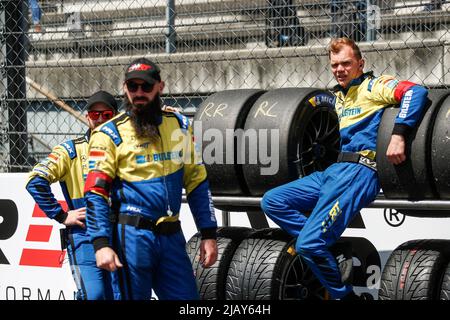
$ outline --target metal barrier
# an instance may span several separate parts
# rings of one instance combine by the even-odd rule
[[[431,210],[450,210],[450,201],[446,200],[432,200],[412,201],[404,200],[386,199],[381,196],[372,202],[367,208],[382,208],[403,209],[422,210],[420,209]],[[246,207],[252,207],[259,208],[262,197],[250,197],[228,196],[214,196],[212,197],[214,205],[223,206],[233,206],[235,211],[240,212],[239,208]],[[186,202],[185,197],[182,201]]]
[[[221,211],[222,226],[231,226],[230,221],[230,212],[246,212],[252,227],[257,229],[269,227],[266,216],[261,210],[260,205],[262,197],[223,196],[213,196],[212,197],[214,205]],[[418,216],[433,216],[445,218],[450,216],[450,200],[430,200],[414,201],[391,199],[386,199],[381,194],[371,203],[366,207],[370,209],[391,209],[400,210],[404,209],[409,210],[423,210],[428,212]],[[182,200],[183,203],[187,203],[187,199],[185,195],[183,195]]]
[[[101,89],[109,91],[121,101],[124,67],[135,57],[146,56],[160,65],[166,85],[163,97],[165,103],[193,110],[212,93],[223,90],[239,88],[255,88],[268,89],[288,87],[309,87],[330,88],[335,84],[328,66],[326,46],[332,36],[348,36],[358,40],[367,61],[366,66],[377,74],[386,73],[431,87],[450,88],[450,73],[447,65],[450,60],[449,1],[351,0],[245,0],[241,1],[221,0],[160,0],[156,1],[136,0],[42,0],[38,2],[40,6],[40,20],[32,0],[5,0],[0,3],[1,72],[0,95],[0,172],[27,171],[38,160],[45,156],[54,145],[83,133],[86,128],[76,115],[83,112],[87,98],[95,91]]]

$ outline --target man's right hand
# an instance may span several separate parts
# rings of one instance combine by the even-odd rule
[[[203,267],[203,268],[207,268],[211,266],[217,261],[218,255],[218,250],[217,243],[216,239],[204,239],[206,240],[201,240],[200,249],[200,261]]]
[[[96,258],[97,267],[111,272],[116,271],[118,267],[119,268],[123,267],[117,255],[113,249],[109,247],[104,247],[98,250],[97,250],[95,254]]]
[[[66,219],[64,220],[63,224],[66,226],[81,226],[79,227],[85,228],[86,227],[84,222],[86,218],[86,209],[87,208],[83,207],[75,210],[71,210],[67,212],[68,215]]]

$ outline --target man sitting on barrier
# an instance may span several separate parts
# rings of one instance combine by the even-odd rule
[[[159,299],[169,300],[188,299],[198,299],[199,295],[192,266],[185,247],[186,243],[178,218],[181,205],[182,187],[186,189],[187,199],[197,226],[201,233],[200,259],[204,267],[209,267],[217,261],[216,221],[204,165],[194,146],[191,127],[187,118],[177,113],[161,111],[160,94],[165,83],[161,80],[159,67],[149,60],[142,58],[134,61],[127,67],[124,84],[126,113],[121,114],[93,132],[89,147],[90,170],[86,181],[85,194],[87,201],[87,220],[88,232],[93,240],[98,267],[114,272],[118,267],[122,295],[125,299],[149,300],[154,290]],[[109,213],[110,206],[108,199],[110,195],[114,218],[118,224],[118,247],[112,247],[108,241],[113,232],[113,225]]]
[[[329,249],[340,237],[355,215],[364,207],[371,203],[380,191],[375,158],[377,133],[384,109],[389,105],[401,103],[386,155],[389,161],[397,166],[406,160],[405,147],[405,136],[417,125],[423,114],[428,92],[425,88],[409,81],[398,81],[393,77],[385,75],[377,77],[371,72],[363,72],[365,62],[358,47],[355,42],[347,38],[332,39],[329,49],[329,57],[332,72],[338,84],[334,89],[335,99],[335,108],[339,118],[341,141],[341,152],[338,157],[338,161],[322,172],[315,172],[305,177],[270,190],[264,195],[261,205],[264,212],[283,229],[297,238],[296,251],[304,259],[333,298],[338,299],[368,299],[370,295],[356,296],[351,285],[343,283],[336,261]],[[307,218],[304,213],[312,210],[311,215]]]
[[[90,97],[87,103],[87,117],[89,129],[84,136],[63,143],[55,147],[46,159],[37,164],[30,173],[30,179],[26,187],[28,191],[47,216],[65,225],[67,229],[62,229],[64,236],[61,240],[63,247],[67,244],[68,254],[73,276],[78,289],[77,299],[86,300],[120,299],[119,291],[117,286],[112,282],[116,276],[97,268],[93,246],[86,232],[85,219],[85,202],[83,197],[84,183],[88,170],[88,144],[92,129],[112,118],[117,112],[117,103],[112,95],[104,91],[98,91]],[[58,181],[60,182],[69,211],[65,211],[55,198],[50,188],[50,184]]]

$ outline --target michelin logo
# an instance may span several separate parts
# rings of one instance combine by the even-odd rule
[[[315,101],[317,105],[321,105],[324,104],[333,107],[335,104],[335,97],[330,95],[322,94],[320,94],[315,97]]]

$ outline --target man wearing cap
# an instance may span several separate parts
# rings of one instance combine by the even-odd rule
[[[30,173],[29,179],[26,188],[39,206],[49,218],[53,219],[65,225],[67,229],[62,229],[64,236],[62,240],[63,249],[66,244],[73,277],[77,286],[77,299],[83,300],[119,299],[119,292],[114,292],[111,280],[111,274],[97,267],[95,259],[94,249],[86,231],[85,218],[85,202],[83,196],[84,183],[88,170],[88,144],[91,132],[94,128],[112,118],[117,112],[117,103],[112,95],[104,91],[98,91],[90,97],[87,103],[87,117],[89,128],[85,135],[65,142],[56,146],[46,158],[37,164]],[[57,202],[49,185],[59,181],[68,207],[67,211]]]
[[[118,268],[122,295],[125,299],[142,300],[151,299],[152,288],[160,300],[198,299],[199,295],[191,263],[185,248],[186,242],[178,220],[183,188],[185,188],[188,202],[196,224],[201,233],[200,259],[204,267],[210,267],[217,259],[216,230],[217,226],[204,165],[194,147],[192,129],[187,118],[177,113],[163,112],[159,94],[164,87],[158,66],[148,59],[142,58],[132,62],[126,69],[124,85],[126,112],[94,130],[89,146],[89,160],[91,164],[85,188],[87,226],[96,252],[97,266],[111,272]],[[113,224],[109,216],[109,197],[117,225],[118,246],[112,246],[108,240],[113,234]]]

